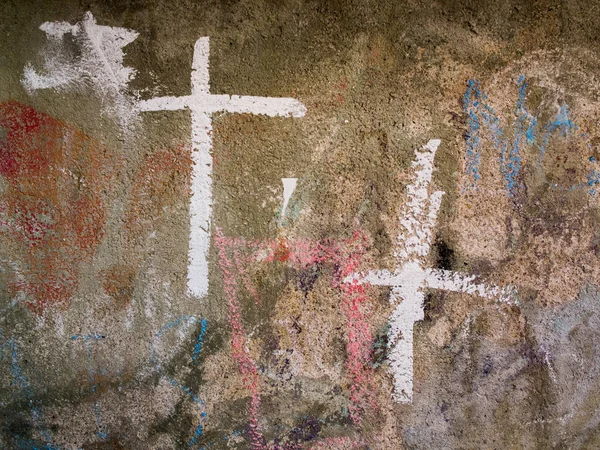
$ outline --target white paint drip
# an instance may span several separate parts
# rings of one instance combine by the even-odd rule
[[[105,112],[118,118],[123,129],[126,133],[138,114],[133,101],[127,94],[127,84],[135,75],[135,69],[123,66],[123,48],[137,38],[138,33],[130,29],[97,25],[96,21],[90,12],[87,12],[82,21],[74,25],[64,22],[45,22],[39,28],[46,33],[50,42],[47,50],[44,54],[44,73],[39,75],[30,64],[25,67],[22,83],[29,93],[39,89],[63,89],[74,88],[89,84],[99,93],[105,106]],[[63,41],[65,34],[71,34],[80,47],[81,55],[76,57],[69,55]]]
[[[546,347],[542,344],[541,347],[542,352],[544,355],[544,360],[549,370],[549,373],[551,378],[556,385],[558,385],[558,379],[556,373],[553,366],[550,361],[549,354],[549,353]]]
[[[394,254],[397,260],[397,269],[392,272],[388,270],[374,270],[364,274],[353,274],[345,279],[344,282],[365,283],[382,286],[391,286],[390,302],[396,306],[390,318],[389,347],[388,357],[390,370],[394,378],[394,400],[401,403],[411,403],[413,396],[413,327],[415,322],[424,319],[423,305],[425,288],[440,289],[471,294],[508,303],[516,303],[513,289],[499,287],[483,283],[475,283],[476,277],[445,270],[424,268],[430,250],[432,235],[443,195],[442,191],[429,192],[435,155],[441,140],[430,140],[421,151],[415,150],[416,159],[411,165],[416,169],[414,182],[407,187],[408,198],[399,216],[400,223],[404,229],[400,234],[397,241],[397,248]]]
[[[56,317],[56,332],[58,336],[64,336],[64,328],[63,315],[62,313],[58,313]]]
[[[188,279],[188,293],[200,297],[205,296],[208,292],[208,251],[210,243],[210,225],[212,209],[212,113],[219,112],[263,114],[272,117],[281,116],[302,117],[306,111],[305,105],[293,98],[281,98],[246,96],[214,95],[210,94],[209,72],[209,37],[202,37],[195,42],[191,78],[191,95],[179,97],[161,97],[139,102],[139,110],[144,111],[174,110],[187,109],[191,110],[192,151],[194,163],[192,175],[192,194],[190,204],[190,233]]]
[[[128,331],[132,329],[134,321],[135,312],[132,304],[127,307],[127,311],[125,321],[125,327]]]
[[[281,179],[283,186],[283,203],[281,215],[280,223],[283,223],[285,216],[286,210],[290,199],[297,185],[297,178],[283,178]]]

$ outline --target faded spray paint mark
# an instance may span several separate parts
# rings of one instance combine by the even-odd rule
[[[67,307],[78,285],[78,277],[83,264],[90,261],[102,238],[106,219],[105,198],[111,187],[111,182],[117,163],[111,152],[78,130],[24,105],[14,102],[0,103],[0,126],[7,130],[4,139],[0,141],[0,171],[5,187],[0,198],[0,235],[5,237],[11,250],[11,257],[18,268],[16,280],[12,284],[12,288],[24,297],[25,305],[40,316],[50,306]]]
[[[123,130],[127,132],[137,117],[137,112],[133,102],[127,94],[127,84],[135,76],[136,70],[123,66],[123,48],[138,37],[138,33],[130,29],[97,25],[96,20],[88,11],[82,21],[72,25],[66,22],[45,22],[39,28],[46,33],[49,40],[48,48],[43,55],[45,73],[40,74],[30,65],[25,66],[22,85],[31,93],[39,89],[68,89],[79,88],[90,83],[102,99],[107,114],[117,117]],[[71,34],[80,47],[80,55],[68,55],[65,44],[65,34]]]
[[[75,335],[71,336],[72,341],[83,340],[85,347],[88,366],[88,374],[91,394],[95,397],[99,395],[96,392],[98,388],[98,384],[96,381],[96,369],[94,368],[91,344],[93,342],[95,343],[106,338],[107,337],[99,334],[90,334],[88,335]],[[98,430],[97,434],[101,440],[106,441],[109,437],[103,424],[102,415],[99,400],[95,398],[93,404],[93,412]]]
[[[198,408],[198,412],[201,422],[195,427],[193,435],[188,441],[187,446],[190,447],[197,445],[200,438],[202,436],[207,417],[205,404],[192,390],[175,379],[168,376],[163,373],[162,366],[157,350],[158,345],[168,331],[178,328],[184,332],[187,327],[200,324],[200,329],[195,343],[192,355],[192,360],[195,366],[198,362],[203,345],[207,327],[207,323],[206,319],[199,319],[195,316],[183,315],[161,327],[155,334],[151,346],[150,361],[153,366],[153,370],[157,373],[172,386],[186,394]],[[168,349],[165,353],[167,358],[172,353]]]
[[[511,132],[507,133],[501,124],[497,114],[488,102],[488,95],[481,90],[480,82],[474,79],[469,80],[463,99],[463,108],[468,117],[466,137],[465,171],[470,181],[468,189],[475,187],[480,179],[479,169],[482,146],[488,136],[499,157],[499,169],[509,196],[514,197],[522,188],[520,177],[524,162],[525,146],[535,146],[538,151],[537,165],[541,168],[551,137],[557,132],[565,137],[579,130],[578,126],[570,119],[567,105],[560,106],[555,118],[542,127],[538,118],[529,112],[525,104],[528,85],[523,74],[517,80],[518,97],[515,107],[515,118]],[[587,182],[574,184],[566,189],[555,184],[551,187],[563,190],[588,189],[591,194],[596,194],[595,187],[600,181],[600,172],[592,168],[587,176]],[[585,133],[579,133],[578,137],[583,141],[587,140]],[[588,150],[592,151],[592,145],[587,143]],[[589,162],[596,163],[592,156]]]
[[[0,328],[0,338],[3,342],[0,345],[0,354],[3,358],[10,360],[10,371],[15,386],[17,386],[28,401],[32,422],[39,431],[41,438],[46,442],[43,444],[39,444],[30,440],[24,439],[18,435],[15,436],[17,445],[21,448],[33,449],[38,448],[49,450],[58,450],[52,443],[52,438],[47,428],[43,423],[40,405],[40,401],[35,399],[31,389],[31,385],[23,370],[23,366],[17,344],[14,338],[6,339]]]
[[[303,117],[307,110],[302,103],[292,98],[283,98],[210,94],[209,71],[209,37],[202,37],[195,42],[191,79],[191,95],[179,97],[162,97],[140,102],[139,107],[141,111],[181,110],[186,109],[191,110],[192,147],[193,167],[191,184],[189,258],[188,275],[188,290],[191,295],[202,297],[208,293],[208,266],[207,253],[209,249],[212,205],[212,114],[218,112],[264,114],[273,117]]]
[[[284,223],[286,210],[290,199],[296,187],[297,183],[297,178],[283,178],[281,179],[283,186],[283,203],[280,221],[280,225]]]
[[[349,410],[350,416],[354,424],[361,425],[365,414],[369,411],[376,411],[378,407],[375,393],[374,374],[372,367],[372,345],[374,337],[369,319],[371,315],[370,310],[371,300],[368,295],[368,283],[361,284],[341,282],[339,286],[342,292],[341,301],[342,309],[346,317],[346,347],[347,357],[346,368],[352,380]],[[368,239],[364,233],[355,232],[347,244],[347,248],[344,252],[339,275],[339,279],[344,280],[359,268],[368,244]]]
[[[487,95],[481,92],[479,81],[470,79],[463,100],[463,107],[469,118],[466,142],[466,160],[467,172],[472,176],[473,187],[479,178],[480,150],[483,138],[483,129],[488,128],[493,145],[499,152],[500,171],[504,179],[505,184],[510,196],[514,196],[520,185],[518,176],[521,165],[521,150],[522,140],[524,135],[530,136],[535,122],[529,116],[524,106],[526,85],[523,76],[519,80],[519,97],[516,108],[516,117],[514,138],[512,144],[504,136],[504,131],[495,112],[487,103]],[[526,124],[529,117],[529,125]]]
[[[157,230],[161,221],[169,216],[180,200],[189,196],[189,181],[192,164],[190,152],[181,146],[172,149],[166,150],[158,150],[146,157],[142,165],[135,174],[125,217],[125,227],[124,234],[125,242],[124,263],[117,263],[102,271],[101,276],[104,290],[114,301],[116,307],[121,310],[129,307],[134,293],[135,283],[144,254],[142,253],[150,246],[150,239]]]
[[[425,269],[426,259],[430,250],[432,235],[443,194],[442,190],[429,193],[435,155],[441,140],[430,140],[421,151],[415,150],[416,161],[411,164],[416,169],[414,182],[407,187],[408,198],[398,217],[404,230],[399,236],[394,254],[398,265],[395,271],[381,270],[371,271],[365,274],[357,273],[348,275],[344,281],[352,285],[364,283],[383,286],[391,286],[390,302],[396,307],[390,318],[390,328],[388,341],[390,370],[394,378],[394,400],[401,403],[411,403],[413,396],[413,325],[424,318],[423,305],[425,288],[439,289],[478,295],[487,298],[509,303],[513,302],[513,290],[475,282],[475,277],[446,270]]]
[[[218,252],[220,268],[223,274],[225,293],[227,299],[228,311],[227,319],[228,319],[232,335],[232,355],[238,366],[238,370],[242,376],[244,387],[250,392],[251,396],[249,411],[249,431],[251,448],[256,449],[263,448],[263,438],[259,421],[259,412],[261,400],[257,367],[249,354],[246,342],[248,337],[242,321],[241,306],[237,297],[237,290],[234,264],[227,253],[227,242],[221,231],[217,229],[215,235],[215,244]]]

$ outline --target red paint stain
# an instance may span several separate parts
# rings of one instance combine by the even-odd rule
[[[167,216],[174,206],[184,198],[189,197],[190,181],[190,176],[193,164],[190,151],[182,146],[173,149],[157,151],[147,156],[135,176],[125,217],[125,231],[124,258],[127,264],[117,263],[101,273],[104,291],[112,298],[117,308],[122,309],[129,305],[134,291],[134,283],[147,241],[152,232],[156,230],[157,224]]]
[[[136,270],[132,267],[125,264],[116,264],[101,272],[102,282],[105,292],[112,298],[117,309],[125,309],[130,303],[133,295]]]
[[[71,298],[77,288],[80,266],[90,260],[102,238],[106,218],[104,199],[109,188],[115,164],[110,152],[96,141],[75,128],[25,105],[12,101],[0,104],[0,128],[5,132],[0,142],[0,175],[5,183],[5,189],[0,199],[0,234],[6,238],[13,259],[19,267],[18,274],[12,285],[13,290],[25,294],[25,303],[32,312],[41,315],[48,306],[68,307]]]
[[[158,151],[147,156],[142,166],[136,175],[130,198],[130,202],[126,218],[126,224],[127,240],[130,245],[142,246],[155,227],[155,223],[164,218],[174,206],[184,198],[188,197],[190,192],[190,177],[193,164],[190,151],[182,146],[172,149]]]
[[[285,239],[281,238],[277,247],[275,250],[274,259],[280,262],[284,262],[288,260],[290,256],[290,250]]]

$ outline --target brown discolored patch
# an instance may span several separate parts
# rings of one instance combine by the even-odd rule
[[[122,309],[126,307],[130,304],[133,293],[136,270],[130,266],[118,264],[110,267],[102,272],[103,286],[105,291],[115,302],[118,309]]]
[[[109,189],[115,163],[113,154],[98,142],[75,128],[25,105],[13,101],[0,104],[0,126],[5,129],[4,137],[0,142],[0,175],[6,186],[0,201],[0,234],[6,238],[11,250],[11,258],[19,268],[11,285],[14,291],[25,295],[25,303],[31,311],[41,315],[50,306],[68,307],[71,298],[76,289],[82,264],[90,260],[102,238],[106,219],[105,198]]]
[[[193,162],[189,150],[180,146],[174,149],[158,151],[147,157],[142,167],[137,174],[131,194],[130,206],[126,218],[126,225],[129,240],[144,239],[153,227],[153,222],[160,219],[164,214],[167,207],[175,205],[183,198],[189,197],[189,181]]]

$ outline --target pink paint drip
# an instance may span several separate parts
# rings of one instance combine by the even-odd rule
[[[353,424],[360,425],[367,410],[376,410],[378,406],[375,398],[374,373],[370,365],[373,336],[369,320],[371,316],[368,284],[347,284],[340,281],[359,269],[368,245],[368,240],[364,232],[356,231],[348,240],[318,242],[300,239],[288,240],[283,239],[262,241],[225,237],[221,229],[217,227],[214,240],[219,256],[219,263],[223,275],[229,312],[228,318],[232,332],[232,351],[247,389],[252,393],[249,423],[252,449],[268,448],[272,450],[295,449],[295,446],[280,447],[277,443],[265,446],[258,419],[260,400],[259,378],[256,367],[245,346],[247,337],[241,318],[241,308],[238,298],[236,273],[258,305],[258,294],[250,282],[247,272],[252,262],[279,262],[295,268],[305,268],[315,264],[330,263],[337,268],[331,284],[341,291],[341,307],[346,318],[346,344],[347,358],[346,369],[352,381],[349,410]],[[233,249],[233,262],[227,253]],[[242,253],[239,249],[245,249],[247,253]],[[314,448],[337,448],[339,447],[320,447]],[[345,446],[350,441],[343,440]]]
[[[232,353],[242,377],[244,385],[251,393],[251,401],[249,411],[249,422],[251,445],[252,449],[262,449],[264,440],[260,428],[258,417],[261,402],[257,369],[246,347],[247,335],[242,322],[239,302],[237,298],[237,285],[233,271],[233,265],[227,254],[226,247],[226,241],[223,236],[221,230],[217,228],[214,241],[219,253],[219,263],[224,279],[228,308],[228,319],[232,334]]]
[[[360,425],[367,409],[376,410],[378,406],[375,396],[374,372],[370,364],[371,360],[373,336],[369,319],[371,315],[370,307],[371,303],[367,294],[368,284],[358,284],[357,279],[352,283],[341,283],[340,288],[342,292],[341,303],[346,319],[346,349],[348,357],[346,367],[352,379],[350,402],[349,408],[351,419],[355,424]],[[364,233],[355,232],[348,243],[348,253],[340,270],[342,280],[359,270],[368,242]]]

